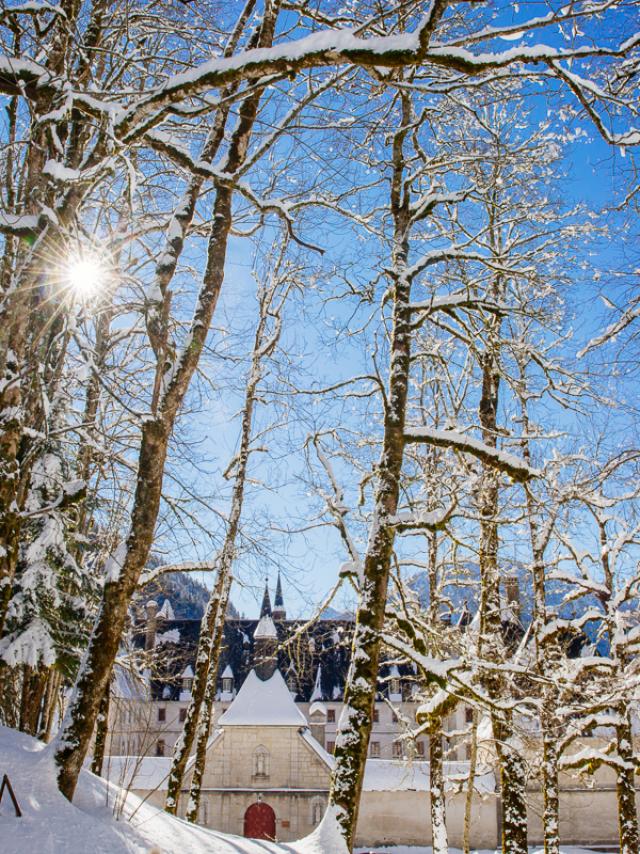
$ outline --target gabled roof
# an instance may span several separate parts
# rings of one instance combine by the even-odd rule
[[[257,675],[255,670],[251,670],[234,700],[217,722],[219,727],[238,726],[284,726],[307,727],[307,721],[292,699],[291,694],[281,674],[278,669],[267,681],[262,681]]]

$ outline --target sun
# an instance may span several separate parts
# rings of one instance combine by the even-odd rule
[[[69,259],[66,266],[66,278],[70,288],[79,299],[88,299],[101,291],[105,284],[105,270],[103,265],[97,257],[85,256],[76,256]]]

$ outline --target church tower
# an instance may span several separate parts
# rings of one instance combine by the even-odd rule
[[[273,619],[277,621],[282,621],[286,620],[286,610],[284,604],[280,572],[278,572],[273,611]]]
[[[257,675],[262,681],[269,680],[277,668],[277,658],[278,636],[273,619],[267,581],[265,587],[259,621],[253,636],[254,642],[254,668]]]

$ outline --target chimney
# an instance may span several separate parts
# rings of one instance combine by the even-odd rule
[[[146,605],[146,619],[145,642],[145,650],[152,650],[155,646],[157,623],[158,604],[153,600],[149,600]]]

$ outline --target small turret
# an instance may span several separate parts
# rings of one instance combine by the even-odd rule
[[[158,606],[155,600],[149,600],[146,605],[146,616],[145,639],[145,650],[151,650],[155,647],[157,626],[157,618]]]
[[[273,615],[274,620],[282,621],[286,620],[286,610],[284,604],[280,572],[278,572],[274,603]]]
[[[277,657],[278,637],[276,627],[270,614],[265,614],[260,620],[254,633],[254,668],[258,677],[264,681],[268,680],[274,673],[277,667]]]

